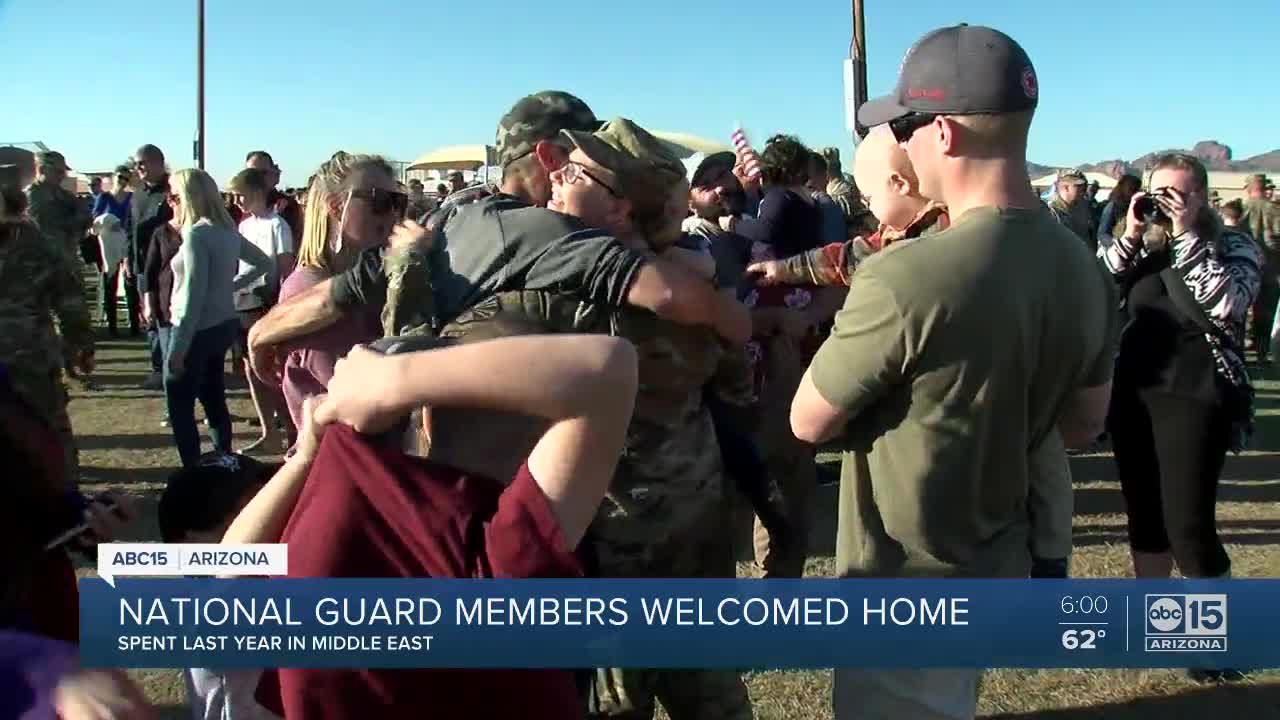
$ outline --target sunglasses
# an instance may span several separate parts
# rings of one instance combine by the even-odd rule
[[[616,198],[622,197],[613,187],[606,183],[579,163],[572,161],[568,161],[561,169],[561,174],[566,184],[576,184],[584,176],[607,191],[611,195]]]
[[[933,114],[913,112],[893,120],[888,123],[896,141],[901,144],[908,142],[918,130],[932,123],[938,116]]]
[[[369,202],[373,213],[377,215],[384,215],[393,212],[398,215],[403,216],[408,204],[408,197],[406,193],[376,188],[369,189],[351,190],[349,194],[351,198],[359,198]]]

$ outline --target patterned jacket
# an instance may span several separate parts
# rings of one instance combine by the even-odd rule
[[[935,233],[945,229],[949,226],[949,219],[944,206],[930,202],[905,228],[900,230],[883,225],[868,237],[856,237],[843,243],[832,244],[784,259],[779,282],[786,284],[809,284],[821,286],[848,286],[854,270],[865,258],[893,242]]]
[[[1258,245],[1246,234],[1230,228],[1221,228],[1217,239],[1202,237],[1193,229],[1167,241],[1171,267],[1185,282],[1192,295],[1219,332],[1204,334],[1214,356],[1217,373],[1233,385],[1240,387],[1251,384],[1243,355],[1246,316],[1259,291],[1262,256]],[[1119,278],[1135,268],[1140,260],[1156,252],[1140,239],[1135,240],[1119,236],[1111,247],[1099,248],[1098,256],[1109,271]]]

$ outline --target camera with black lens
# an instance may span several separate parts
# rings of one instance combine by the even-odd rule
[[[1160,197],[1168,198],[1169,194],[1167,190],[1161,190],[1135,199],[1134,215],[1145,223],[1168,224],[1172,221],[1155,200]]]

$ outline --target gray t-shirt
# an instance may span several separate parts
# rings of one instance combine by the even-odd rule
[[[589,301],[616,307],[622,306],[638,269],[647,260],[642,254],[629,248],[603,230],[589,228],[576,218],[533,206],[510,196],[498,195],[461,207],[436,233],[430,258],[436,309],[440,322],[447,322],[477,302],[500,291],[516,289],[547,290],[578,296]],[[386,284],[379,253],[367,251],[356,266],[337,278],[330,295],[339,308],[347,309],[363,304],[379,306],[385,302]]]

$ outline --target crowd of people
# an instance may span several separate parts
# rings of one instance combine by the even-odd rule
[[[152,373],[145,387],[161,391],[179,465],[160,499],[159,521],[164,541],[287,542],[290,577],[733,577],[732,515],[740,497],[756,516],[754,553],[763,578],[800,578],[808,553],[818,444],[843,451],[836,566],[840,577],[1067,577],[1071,550],[1072,487],[1068,451],[1112,443],[1127,509],[1135,575],[1227,578],[1231,564],[1216,531],[1213,506],[1224,457],[1248,443],[1253,415],[1245,325],[1251,313],[1258,359],[1265,362],[1274,312],[1280,221],[1265,176],[1253,180],[1245,204],[1212,206],[1204,164],[1186,153],[1159,155],[1142,177],[1125,176],[1102,204],[1079,171],[1063,171],[1047,205],[1030,185],[1025,151],[1039,92],[1033,63],[1016,41],[991,28],[961,25],[929,32],[907,53],[895,92],[859,109],[867,134],[847,176],[834,149],[815,153],[795,136],[775,135],[759,148],[679,158],[641,126],[621,116],[603,123],[579,97],[553,90],[522,97],[498,123],[499,185],[401,186],[384,158],[337,151],[297,196],[277,190],[281,172],[267,152],[253,151],[224,191],[201,169],[168,170],[160,148],[144,144],[87,213],[60,186],[67,165],[59,153],[42,153],[26,195],[6,189],[0,225],[4,462],[23,471],[0,510],[11,516],[0,622],[67,673],[46,683],[64,719],[86,702],[143,718],[145,701],[120,675],[74,671],[73,647],[31,638],[77,639],[71,552],[90,552],[130,516],[119,497],[83,498],[62,376],[91,380],[94,339],[77,258],[79,239],[92,227],[106,332],[117,333],[115,291],[123,285],[131,333],[147,332]],[[195,717],[412,717],[429,708],[442,717],[651,718],[659,702],[671,718],[752,718],[752,702],[735,670],[605,668],[586,671],[394,671],[279,668],[260,671],[188,670],[187,689]],[[980,671],[836,669],[832,701],[837,718],[973,718]],[[261,439],[234,449],[225,386],[227,356],[251,388]],[[203,452],[195,402],[203,406],[213,451]],[[1196,670],[1199,679],[1232,679],[1233,671]],[[285,451],[282,464],[250,458]]]

